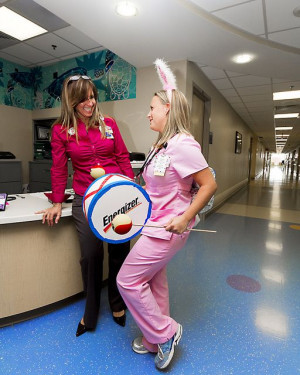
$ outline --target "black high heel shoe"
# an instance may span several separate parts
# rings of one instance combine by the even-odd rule
[[[113,314],[113,320],[119,325],[123,327],[125,327],[126,323],[126,313],[124,310],[124,314],[122,316],[118,317],[115,317]]]
[[[77,337],[83,334],[88,331],[89,331],[93,330],[87,327],[83,324],[82,325],[81,320],[78,325],[76,333],[76,337]]]

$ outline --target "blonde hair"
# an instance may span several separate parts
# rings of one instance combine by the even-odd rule
[[[66,130],[68,137],[68,132],[70,128],[74,127],[77,143],[78,141],[78,115],[76,111],[76,106],[87,99],[91,88],[96,102],[96,105],[92,115],[89,119],[89,121],[86,127],[87,129],[101,125],[101,133],[103,138],[105,138],[105,125],[103,119],[104,118],[99,109],[97,105],[98,93],[97,89],[91,79],[84,78],[83,79],[81,75],[78,80],[73,80],[69,77],[65,79],[62,87],[61,100],[61,114],[52,126],[56,124],[62,124],[62,130]]]
[[[182,92],[176,89],[173,89],[172,92],[171,104],[168,98],[166,90],[161,90],[155,93],[154,96],[157,96],[160,100],[163,105],[170,104],[170,108],[167,117],[167,121],[162,133],[159,133],[158,139],[155,141],[154,147],[160,148],[171,138],[176,134],[179,133],[191,134],[189,128],[190,130],[190,108],[186,98]]]

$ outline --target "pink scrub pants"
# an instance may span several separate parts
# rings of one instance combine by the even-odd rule
[[[157,344],[164,343],[167,341],[176,333],[178,326],[177,322],[170,317],[169,302],[169,295],[166,266],[172,258],[184,245],[190,232],[186,232],[181,235],[173,234],[170,240],[165,240],[142,235],[130,252],[123,264],[117,276],[117,284],[121,295],[136,322],[143,334],[143,344],[150,352],[157,352]]]

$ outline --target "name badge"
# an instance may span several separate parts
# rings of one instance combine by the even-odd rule
[[[111,127],[106,125],[105,126],[105,135],[107,139],[114,139],[113,131]],[[101,132],[102,126],[101,128],[101,124],[99,127],[99,131]]]
[[[107,126],[105,126],[105,130],[106,138],[109,139],[114,139],[113,131],[111,127]]]
[[[154,161],[154,175],[157,176],[164,176],[167,168],[170,164],[170,158],[168,155],[164,154],[159,154],[161,155],[157,155]]]

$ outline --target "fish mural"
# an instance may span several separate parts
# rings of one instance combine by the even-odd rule
[[[8,92],[12,91],[17,84],[18,84],[22,87],[27,88],[32,88],[35,96],[37,91],[40,87],[42,82],[42,72],[41,67],[35,67],[30,70],[30,72],[18,72],[9,73],[9,74],[11,78],[8,82],[7,86],[7,90]]]
[[[109,71],[112,67],[115,61],[115,59],[116,55],[112,52],[109,50],[107,50],[105,57],[105,73],[108,73]]]
[[[19,107],[24,108],[32,108],[32,90],[34,96],[41,86],[42,80],[42,71],[41,67],[35,67],[26,72],[27,71],[16,71],[8,74],[10,78],[7,82],[5,100],[5,104]]]
[[[0,61],[0,78],[4,77],[3,76],[3,62]],[[0,80],[0,87],[4,87],[4,84],[1,78]]]
[[[62,85],[65,79],[70,76],[77,75],[87,75],[87,69],[86,69],[82,67],[77,67],[70,69],[62,74],[57,78],[47,87],[43,90],[50,96],[47,99],[45,103],[45,107],[48,108],[52,108],[55,100],[60,100],[61,91],[62,89]]]
[[[134,67],[109,50],[105,49],[98,52],[59,62],[51,65],[29,69],[0,58],[0,103],[7,105],[30,109],[35,109],[52,108],[60,105],[60,98],[63,81],[69,76],[76,75],[86,75],[90,76],[98,91],[98,98],[99,102],[135,98],[136,88],[136,71]]]
[[[127,99],[129,96],[129,86],[131,81],[132,73],[132,67],[122,59],[117,56],[113,64],[110,68],[108,72],[108,78],[110,89],[110,99],[113,100]]]

